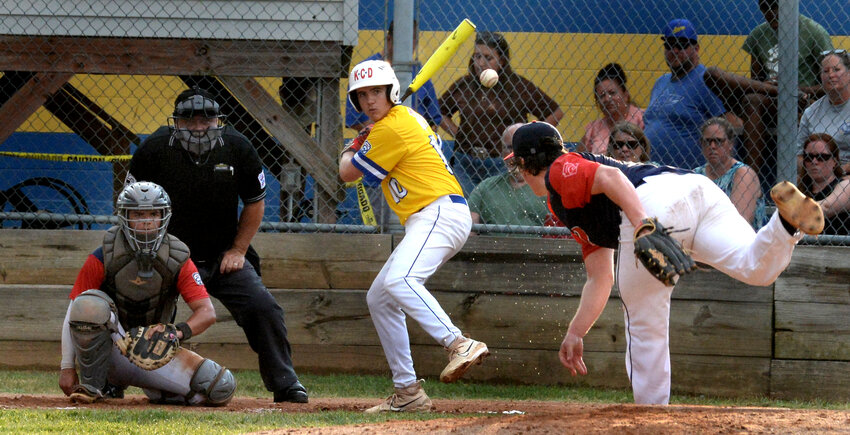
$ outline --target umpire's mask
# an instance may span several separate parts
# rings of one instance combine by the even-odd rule
[[[181,93],[176,99],[174,112],[169,118],[169,127],[172,133],[171,142],[177,141],[183,149],[189,152],[197,164],[201,164],[201,157],[208,157],[208,153],[218,145],[223,145],[222,133],[223,127],[223,116],[220,112],[220,105],[213,99],[211,94],[199,88],[195,87]]]

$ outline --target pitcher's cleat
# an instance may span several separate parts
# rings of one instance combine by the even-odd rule
[[[807,234],[812,235],[820,234],[823,230],[825,222],[822,209],[818,203],[798,190],[795,185],[787,181],[782,181],[774,186],[770,191],[771,197],[774,201],[781,217],[790,224]]]
[[[488,349],[485,343],[465,337],[461,337],[457,339],[447,348],[449,352],[449,362],[440,375],[440,381],[446,383],[451,383],[462,377],[465,372],[474,364],[481,364],[486,356],[490,354]]]
[[[433,410],[432,402],[425,392],[421,385],[425,380],[420,380],[404,388],[395,388],[395,392],[383,403],[365,410],[365,413],[394,412],[425,412]]]

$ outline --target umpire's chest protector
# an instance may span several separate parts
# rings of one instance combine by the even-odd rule
[[[125,330],[137,326],[144,326],[157,323],[171,323],[176,309],[177,291],[176,282],[180,269],[189,257],[189,250],[186,245],[174,237],[167,235],[161,246],[153,263],[153,276],[143,278],[139,276],[139,270],[135,255],[130,249],[119,227],[112,227],[106,233],[103,244],[105,278],[102,290],[108,294],[116,303],[119,320]]]

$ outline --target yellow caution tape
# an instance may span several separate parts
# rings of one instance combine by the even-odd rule
[[[90,155],[60,154],[40,153],[14,152],[0,151],[0,156],[5,156],[32,159],[41,160],[67,162],[102,162],[125,161],[129,161],[132,157],[132,155],[116,155],[112,156]]]
[[[357,195],[358,204],[360,211],[362,220],[364,225],[373,226],[377,226],[377,221],[375,217],[373,209],[361,177],[357,181],[345,183],[345,187],[355,187]]]

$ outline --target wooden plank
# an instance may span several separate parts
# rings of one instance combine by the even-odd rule
[[[494,257],[520,257],[528,259],[536,258],[541,261],[560,262],[564,257],[569,258],[577,262],[582,262],[581,251],[578,243],[570,239],[547,239],[536,237],[509,238],[502,237],[471,235],[462,249],[455,257],[460,258],[467,258],[479,256]],[[394,238],[394,247],[403,239],[403,234],[396,234]]]
[[[685,276],[678,282],[672,296],[673,299],[729,301],[767,303],[771,303],[773,299],[773,286],[758,287],[748,285],[732,278],[719,271],[712,269],[700,269],[695,272]]]
[[[775,344],[774,357],[780,359],[824,360],[850,361],[850,334],[833,332],[807,332],[785,331],[778,330],[775,334]]]
[[[807,361],[774,359],[771,364],[771,381],[770,392],[772,397],[778,399],[850,401],[850,362],[842,361]]]
[[[769,394],[772,376],[770,358],[711,356],[685,355],[671,355],[671,390],[675,393],[682,393],[724,397],[744,397],[763,396]]]
[[[79,271],[88,255],[102,243],[104,231],[48,230],[33,230],[1,229],[0,234],[0,282],[7,284],[27,283],[40,284],[73,284]]]
[[[827,303],[850,304],[850,282],[847,278],[850,274],[850,250],[846,247],[827,247],[801,246],[796,248],[790,265],[780,276],[776,283],[776,301],[816,302]]]
[[[316,132],[319,148],[318,152],[335,157],[339,155],[343,141],[342,132],[343,128],[342,119],[340,115],[340,80],[336,78],[326,78],[317,80],[318,110],[317,130]],[[316,212],[317,222],[324,223],[335,223],[337,218],[335,210],[338,203],[343,198],[338,198],[338,189],[328,190],[320,184],[315,190]]]
[[[37,73],[27,81],[14,95],[7,99],[0,109],[0,119],[4,119],[0,126],[0,144],[6,141],[17,128],[33,114],[45,101],[74,75],[72,72],[59,72],[48,70]],[[6,64],[1,63],[6,70],[22,70],[13,68]]]
[[[252,243],[261,257],[264,284],[270,288],[332,288],[365,289],[369,287],[390,254],[391,236],[387,234],[334,234],[258,233]]]
[[[286,151],[293,155],[300,165],[306,169],[327,192],[339,192],[340,184],[336,170],[337,166],[334,156],[325,152],[316,152],[316,143],[303,129],[295,118],[283,109],[271,95],[253,77],[239,77],[232,75],[219,74],[219,79],[240,102],[273,136],[279,140]]]
[[[787,302],[777,301],[775,305],[776,317],[776,329],[780,331],[805,332],[814,332],[838,334],[850,334],[850,305],[813,303]]]
[[[279,259],[313,261],[325,261],[330,259],[343,260],[378,261],[385,262],[391,253],[391,234],[369,234],[301,233],[258,233],[253,239],[252,244],[264,261],[268,259]]]
[[[435,292],[435,296],[459,328],[495,348],[518,349],[558,349],[569,322],[578,305],[578,298],[553,298],[537,296],[488,295]],[[683,355],[771,356],[771,337],[769,309],[743,306],[739,304],[674,301],[671,320],[671,353]],[[284,310],[290,340],[293,344],[320,345],[338,344],[373,345],[379,343],[366,303],[365,290],[291,290],[273,289],[272,293]],[[69,286],[0,285],[0,296],[9,303],[0,306],[0,340],[57,341],[68,303]],[[619,300],[610,301],[597,322],[585,339],[587,351],[621,352],[625,350],[624,322]],[[215,297],[213,301],[218,322],[203,334],[192,338],[191,343],[245,343],[244,332]],[[434,339],[426,334],[412,319],[408,319],[411,343],[423,345],[436,345]],[[188,307],[181,303],[178,307],[177,320],[187,319],[190,314]],[[40,324],[41,328],[31,328],[32,324]],[[32,300],[41,302],[33,307]]]
[[[258,77],[294,76],[299,77],[339,77],[342,54],[341,46],[336,42],[255,40],[247,41],[208,39],[110,38],[93,37],[0,36],[0,62],[5,70],[48,72],[103,74],[187,75],[194,74]]]

